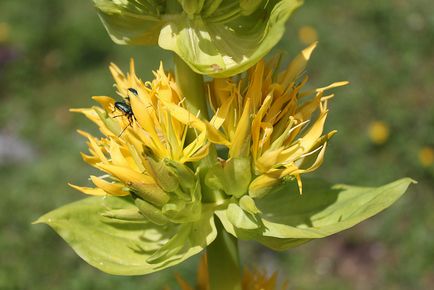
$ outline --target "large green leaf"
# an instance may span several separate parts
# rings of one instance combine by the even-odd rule
[[[286,22],[294,10],[302,4],[302,0],[253,0],[245,1],[219,0],[181,1],[180,11],[166,11],[170,1],[156,0],[93,0],[105,27],[113,40],[119,44],[137,44],[146,45],[158,43],[162,48],[174,51],[197,73],[218,77],[225,77],[242,72],[257,62],[273,48],[284,34]]]
[[[224,12],[220,16],[218,8],[214,14],[208,17],[197,16],[193,18],[181,14],[171,20],[163,27],[159,39],[159,45],[163,48],[174,51],[196,72],[216,77],[227,77],[244,71],[257,62],[273,48],[281,38],[285,30],[285,23],[294,10],[301,5],[302,1],[296,0],[283,0],[281,1],[266,1],[267,5],[259,7],[255,12],[244,16],[240,7],[234,7],[231,12],[239,10],[235,17],[228,17],[228,21],[219,19],[225,16]],[[223,10],[226,0],[219,8]],[[227,10],[226,14],[231,13]]]
[[[216,236],[216,231],[211,210],[206,212],[199,221],[182,225],[158,226],[144,220],[121,220],[107,217],[106,212],[115,212],[134,211],[135,207],[129,198],[111,197],[91,197],[66,205],[47,214],[38,219],[35,223],[46,223],[56,231],[74,250],[80,257],[93,266],[107,273],[121,275],[140,275],[150,273],[177,264],[198,253],[214,240]]]
[[[305,181],[303,195],[299,194],[296,185],[289,183],[268,194],[262,199],[256,201],[256,205],[262,213],[254,216],[244,211],[236,211],[237,217],[232,216],[234,211],[232,205],[231,210],[220,210],[217,214],[228,232],[242,239],[255,240],[275,250],[282,250],[299,245],[313,239],[325,237],[349,228],[361,222],[378,213],[393,204],[400,196],[404,194],[410,184],[415,182],[409,178],[404,178],[377,188],[338,185],[332,186],[324,181]],[[251,225],[252,221],[257,221],[258,228],[254,229]],[[244,213],[245,217],[239,217]]]
[[[100,18],[113,41],[118,44],[135,44],[152,45],[157,43],[160,31],[164,23],[160,16],[161,11],[164,7],[162,1],[144,0],[124,0],[120,1],[112,0],[93,0],[94,4],[98,11]]]

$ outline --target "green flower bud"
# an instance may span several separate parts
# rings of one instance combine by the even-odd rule
[[[143,215],[147,218],[152,222],[158,225],[163,225],[167,223],[169,219],[165,217],[161,211],[161,210],[149,203],[139,198],[135,198],[134,202],[137,207],[142,215]]]
[[[159,188],[168,196],[168,200],[158,208],[158,214],[160,214],[172,222],[177,223],[183,223],[196,220],[200,218],[201,206],[201,194],[200,183],[198,179],[190,168],[183,164],[166,158],[157,162],[151,158],[147,158],[148,164],[147,170],[153,177]],[[153,214],[157,213],[155,210],[147,205],[144,209],[149,211]],[[156,221],[161,221],[158,217]]]
[[[242,196],[247,193],[250,181],[251,181],[251,167],[249,158],[232,158],[227,161],[223,163],[217,163],[212,169],[211,167],[205,177],[205,182],[208,187],[214,188],[223,191],[226,195],[233,196],[238,198]]]
[[[127,221],[125,222],[138,221],[142,222],[146,220],[145,219],[144,215],[140,212],[138,208],[129,208],[127,209],[123,209],[109,210],[103,213],[102,212],[102,216],[118,221]]]

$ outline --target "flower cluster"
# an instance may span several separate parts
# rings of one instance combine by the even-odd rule
[[[346,82],[334,83],[326,87],[308,91],[302,90],[308,78],[301,75],[315,45],[306,48],[281,74],[276,74],[276,60],[268,64],[261,61],[240,78],[215,79],[208,85],[211,104],[215,112],[209,123],[193,115],[183,106],[183,98],[172,77],[165,74],[161,65],[152,82],[142,82],[135,74],[133,61],[129,73],[125,76],[113,63],[110,68],[115,80],[117,91],[123,101],[104,96],[93,97],[101,105],[88,109],[76,109],[72,111],[83,113],[98,125],[101,132],[105,137],[98,139],[83,131],[78,131],[87,138],[90,154],[82,154],[85,161],[106,174],[101,176],[90,176],[95,188],[72,186],[88,195],[133,196],[138,212],[112,211],[105,215],[115,218],[138,219],[144,217],[157,224],[192,222],[200,218],[202,197],[201,182],[213,191],[220,190],[223,196],[241,198],[246,209],[250,203],[250,212],[257,213],[253,199],[262,197],[278,184],[296,179],[301,193],[302,187],[300,175],[317,169],[323,160],[327,142],[335,131],[323,135],[324,125],[328,111],[327,102],[334,95],[325,95],[325,90],[346,84]],[[227,159],[214,160],[214,165],[209,168],[202,181],[196,165],[208,156],[210,143],[219,143],[227,149]],[[193,130],[195,137],[190,143],[187,137]]]
[[[207,121],[202,111],[194,115],[188,108],[188,91],[181,92],[175,78],[161,67],[154,73],[155,79],[145,83],[136,76],[133,61],[128,74],[124,74],[114,65],[109,66],[115,80],[118,97],[98,96],[93,98],[100,106],[71,110],[83,114],[98,126],[103,137],[95,137],[83,131],[78,132],[88,139],[89,153],[81,155],[87,163],[103,172],[101,176],[90,176],[94,187],[71,186],[87,194],[95,196],[66,206],[49,213],[37,220],[51,225],[87,262],[108,273],[126,275],[146,274],[172,266],[200,252],[215,240],[218,232],[223,230],[238,239],[255,240],[274,250],[282,250],[347,229],[384,209],[401,196],[413,180],[406,178],[378,188],[366,188],[347,186],[332,187],[326,182],[310,181],[307,186],[302,186],[301,175],[314,171],[322,164],[327,144],[336,131],[323,132],[328,112],[328,102],[333,96],[328,90],[347,84],[347,82],[337,82],[321,88],[307,89],[306,66],[316,43],[302,51],[282,72],[278,73],[278,57],[268,62],[262,60],[243,74],[232,77],[211,80],[203,88],[207,94],[212,117]]]
[[[195,173],[187,164],[206,157],[210,143],[206,140],[203,122],[187,111],[183,105],[183,99],[171,75],[165,75],[162,65],[155,73],[155,79],[151,82],[142,82],[135,74],[133,61],[131,61],[130,73],[125,76],[113,63],[110,68],[116,83],[117,92],[122,101],[117,101],[111,97],[101,96],[92,97],[101,105],[90,108],[71,110],[82,113],[99,126],[100,131],[105,137],[97,138],[83,131],[78,132],[87,138],[90,154],[82,154],[83,159],[89,164],[104,172],[103,176],[90,176],[95,188],[71,186],[87,194],[93,195],[132,196],[139,211],[110,211],[107,216],[121,219],[140,219],[144,216],[156,224],[165,224],[169,222],[179,223],[198,220],[201,212],[201,194],[199,181]],[[189,130],[196,130],[197,135],[193,142],[187,144],[186,139]]]
[[[263,197],[273,187],[283,181],[296,179],[301,193],[302,191],[301,174],[312,172],[320,166],[324,158],[327,141],[334,135],[336,131],[323,134],[324,126],[328,111],[327,102],[334,94],[325,94],[326,90],[347,84],[349,82],[337,82],[325,87],[312,90],[303,90],[309,78],[304,74],[307,61],[316,45],[314,44],[305,49],[284,71],[278,75],[277,58],[267,64],[262,60],[240,78],[214,79],[210,85],[211,103],[215,109],[217,118],[210,120],[214,126],[222,129],[228,149],[229,160],[234,159],[244,159],[245,163],[238,161],[239,164],[247,164],[241,171],[247,172],[251,166],[253,180],[246,180],[244,185],[248,187],[248,195],[253,198]],[[229,187],[234,188],[233,183]]]

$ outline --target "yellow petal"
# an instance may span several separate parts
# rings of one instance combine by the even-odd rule
[[[77,190],[89,195],[98,196],[106,196],[107,194],[105,191],[99,188],[82,187],[78,186],[68,183],[68,185]]]
[[[101,122],[101,121],[98,116],[94,110],[95,109],[89,108],[77,108],[73,109],[69,109],[70,112],[79,113],[81,113],[87,117],[87,118],[95,123]]]
[[[158,139],[158,135],[156,131],[156,127],[161,130],[161,128],[158,123],[157,117],[155,115],[154,110],[151,103],[145,103],[136,96],[131,96],[130,99],[132,111],[134,112],[134,117],[140,125],[154,140]]]
[[[317,46],[317,42],[316,42],[306,48],[291,62],[285,72],[283,72],[280,76],[279,74],[278,82],[284,87],[288,87],[291,83],[295,81],[296,77],[301,73],[302,73],[305,68],[308,61],[313,51],[316,47]]]
[[[302,195],[303,189],[302,181],[300,175],[296,174],[295,177],[297,181],[297,183],[299,190],[300,195]]]
[[[92,99],[98,102],[105,110],[109,112],[110,110],[114,110],[114,106],[115,100],[112,98],[105,96],[93,96]]]
[[[237,128],[235,132],[235,137],[231,145],[229,152],[229,157],[234,158],[248,155],[250,148],[250,135],[251,123],[250,112],[251,108],[250,107],[251,103],[250,99],[247,99],[244,108],[243,112],[238,123]]]
[[[320,92],[324,92],[324,91],[332,89],[338,87],[344,86],[349,84],[349,82],[347,81],[342,81],[338,82],[335,82],[327,86],[304,92],[300,93],[299,99],[300,98],[310,95],[315,92],[319,93]]]
[[[81,152],[80,154],[81,154],[83,160],[87,163],[93,166],[97,165],[96,164],[101,162],[100,158],[96,157],[97,156],[92,156],[85,154]]]
[[[90,177],[92,181],[95,185],[96,186],[101,189],[105,192],[111,195],[116,196],[121,196],[130,195],[129,191],[127,191],[123,190],[125,186],[123,184],[107,182],[105,180],[95,176],[90,176]]]
[[[143,174],[132,170],[128,168],[121,167],[107,164],[99,164],[99,168],[119,179],[129,187],[136,191],[135,192],[146,200],[158,206],[161,206],[168,202],[169,197],[156,183],[152,177]]]
[[[264,196],[268,192],[271,187],[279,183],[280,179],[279,174],[262,174],[254,179],[250,184],[249,187],[249,195],[253,198],[260,198]],[[283,170],[279,170],[280,173]]]
[[[209,141],[216,144],[221,144],[226,146],[230,146],[230,141],[225,138],[224,134],[223,134],[212,125],[209,122],[205,121],[204,123],[206,127],[206,131],[207,135]]]
[[[259,110],[255,116],[254,117],[252,123],[252,133],[251,131],[252,137],[252,155],[255,160],[257,156],[259,149],[261,126],[262,120],[265,115],[267,111],[270,107],[272,102],[272,95],[269,94],[265,99]]]
[[[131,156],[130,152],[127,147],[121,146],[113,140],[110,141],[110,146],[109,150],[111,158],[111,164],[123,167],[127,167],[139,172],[140,172],[139,166],[136,164],[135,159]]]
[[[194,154],[184,156],[183,159],[182,159],[179,161],[183,163],[188,162],[194,162],[199,161],[206,157],[209,153],[209,148],[210,144],[209,143],[201,147],[196,151],[195,150]]]
[[[181,163],[198,161],[199,160],[205,157],[208,152],[209,144],[208,145],[204,145],[206,142],[206,134],[207,133],[203,132],[202,133],[183,149],[183,158],[179,161],[181,161]]]
[[[321,101],[322,93],[319,93],[313,100],[309,101],[304,104],[298,109],[296,114],[293,116],[297,119],[302,121],[309,120],[311,116],[320,105]]]
[[[77,132],[81,135],[85,137],[89,140],[89,148],[100,160],[104,162],[108,162],[108,161],[105,155],[102,150],[100,145],[98,144],[98,140],[87,132],[81,130],[77,130]]]
[[[325,152],[327,145],[327,143],[324,143],[324,144],[319,152],[315,161],[312,165],[305,169],[300,170],[299,172],[302,173],[306,173],[311,172],[317,169],[322,165],[324,158]]]
[[[246,100],[250,100],[252,104],[252,110],[253,112],[257,112],[257,111],[261,105],[262,101],[262,83],[264,71],[265,64],[263,60],[261,60],[252,68],[254,71],[252,75],[251,73],[251,78],[249,81],[248,90],[245,96]]]
[[[125,96],[128,94],[128,90],[127,89],[129,88],[126,77],[125,76],[121,70],[113,63],[111,63],[109,67],[109,69],[116,83],[116,85],[118,92],[121,96]]]
[[[232,103],[234,99],[234,97],[232,96],[219,107],[214,115],[210,121],[210,123],[214,128],[219,129],[223,124],[226,119],[230,109],[231,109]]]
[[[163,103],[170,113],[174,118],[186,125],[196,129],[202,132],[206,130],[206,127],[203,121],[202,121],[190,112],[184,108],[180,106],[163,100]]]
[[[145,167],[144,167],[142,158],[141,158],[140,154],[136,149],[131,143],[127,143],[126,145],[128,148],[129,153],[131,157],[134,161],[135,166],[137,166],[137,171],[141,172],[145,171]]]
[[[288,162],[292,162],[297,159],[302,155],[309,152],[314,146],[320,137],[323,131],[324,125],[327,116],[326,112],[319,116],[319,117],[315,122],[309,129],[307,133],[302,137],[293,145],[288,148],[282,152],[282,157]]]
[[[266,172],[271,168],[276,165],[280,163],[284,160],[280,160],[281,152],[285,149],[282,147],[271,151],[269,150],[265,152],[256,160],[255,167],[256,170],[261,173]]]

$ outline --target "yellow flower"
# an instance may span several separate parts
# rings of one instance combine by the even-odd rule
[[[278,286],[277,279],[277,273],[273,273],[270,277],[265,272],[257,270],[250,270],[245,268],[243,272],[242,283],[242,290],[275,290],[279,289],[283,290],[288,288],[287,282],[280,286]],[[198,267],[196,287],[191,287],[187,281],[186,281],[179,275],[176,276],[177,281],[182,290],[209,290],[209,279],[207,257],[206,255],[202,256],[202,257]]]
[[[135,198],[135,202],[141,213],[151,220],[159,224],[170,221],[181,222],[197,218],[200,207],[201,196],[199,183],[195,174],[186,163],[198,161],[207,155],[209,144],[206,137],[206,124],[184,108],[184,100],[171,74],[165,74],[162,66],[154,73],[155,79],[151,82],[143,82],[136,76],[132,60],[129,74],[125,75],[113,63],[109,68],[115,80],[117,93],[122,98],[118,100],[105,96],[92,97],[101,105],[90,108],[75,109],[71,111],[81,113],[97,124],[104,137],[98,138],[80,130],[79,133],[88,139],[89,154],[82,154],[84,161],[107,174],[100,176],[90,176],[95,188],[70,185],[88,195],[110,195],[119,196],[131,194]],[[190,143],[185,142],[188,130],[196,132],[196,138]],[[113,217],[131,217],[134,213],[112,213],[107,214]],[[192,210],[196,213],[189,217]]]
[[[432,147],[426,146],[422,148],[421,148],[418,155],[419,161],[422,166],[427,168],[433,165],[434,163],[434,150]]]
[[[8,24],[9,23],[4,22],[0,22],[0,43],[3,43],[8,41],[9,37],[10,28]]]
[[[210,102],[215,110],[215,115],[211,121],[211,125],[221,130],[227,142],[229,158],[244,158],[250,156],[255,178],[249,185],[249,194],[253,197],[259,197],[268,192],[269,188],[282,180],[296,178],[301,193],[302,187],[300,175],[317,169],[323,161],[327,142],[336,132],[323,133],[325,121],[328,113],[328,101],[334,94],[325,94],[327,90],[347,84],[349,82],[337,82],[324,87],[311,90],[303,90],[309,78],[304,74],[307,62],[317,43],[315,43],[302,51],[281,74],[276,74],[279,59],[275,58],[267,65],[263,60],[249,70],[247,74],[238,78],[216,79],[210,83]]]
[[[369,129],[369,136],[371,140],[374,144],[380,145],[385,143],[388,140],[390,132],[389,127],[387,124],[381,121],[375,121],[370,124]]]
[[[311,26],[302,26],[298,31],[298,35],[299,39],[303,44],[308,45],[309,45],[317,41],[318,39],[318,34],[316,30]]]

